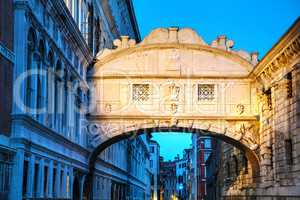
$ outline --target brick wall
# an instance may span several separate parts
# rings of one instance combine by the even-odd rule
[[[0,134],[10,135],[10,116],[12,104],[12,86],[13,68],[13,64],[5,58],[0,54]],[[0,42],[9,49],[13,51],[13,0],[6,0],[0,3]]]

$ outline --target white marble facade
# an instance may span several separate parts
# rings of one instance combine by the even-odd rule
[[[9,156],[5,170],[10,171],[9,199],[15,200],[24,199],[87,199],[88,195],[85,187],[88,170],[88,159],[91,149],[89,145],[89,137],[85,129],[85,114],[84,110],[88,105],[88,85],[86,81],[86,74],[93,61],[94,56],[105,47],[112,47],[112,41],[123,33],[140,40],[136,21],[131,21],[130,14],[134,16],[131,1],[120,0],[116,1],[76,0],[57,0],[53,1],[33,0],[22,1],[14,0],[14,50],[16,57],[14,69],[14,98],[12,132],[10,137],[1,136],[0,146]],[[124,141],[111,146],[103,153],[99,157],[96,168],[94,199],[122,199],[129,195],[144,199],[145,195],[146,181],[145,175],[147,167],[143,161],[148,159],[148,139],[138,138],[131,141]],[[34,74],[28,78],[24,72],[29,70]],[[129,148],[134,148],[133,154],[128,154]],[[130,165],[127,160],[131,160]]]

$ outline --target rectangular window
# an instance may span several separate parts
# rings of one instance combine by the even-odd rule
[[[154,153],[154,147],[152,145],[151,149],[151,153]]]
[[[137,102],[141,102],[148,101],[150,97],[150,85],[148,84],[133,84],[133,88],[132,95],[133,101]]]
[[[293,93],[292,78],[292,73],[291,72],[287,74],[287,98],[292,98],[293,97]]]
[[[286,157],[286,161],[287,165],[292,165],[293,163],[293,144],[291,139],[286,139],[285,142],[285,147]]]
[[[198,84],[198,101],[210,101],[215,99],[215,85],[213,84]]]

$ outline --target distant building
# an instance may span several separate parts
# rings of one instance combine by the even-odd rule
[[[186,195],[187,173],[187,160],[183,159],[177,159],[179,160],[175,160],[176,164],[176,174],[177,180],[176,187],[177,195],[178,199],[186,199],[187,193]]]
[[[90,195],[87,191],[88,158],[90,154],[89,136],[82,122],[86,121],[86,114],[77,111],[87,107],[89,103],[89,88],[87,75],[93,64],[94,57],[104,49],[113,47],[113,40],[123,35],[128,35],[140,42],[140,37],[131,0],[114,1],[110,0],[98,1],[87,0],[83,1],[63,0],[48,1],[40,0],[6,0],[1,2],[0,11],[0,187],[0,199],[87,199]],[[98,157],[96,164],[93,195],[94,199],[128,199],[136,198],[143,199],[147,197],[147,189],[150,182],[147,176],[147,163],[149,159],[149,141],[143,136],[131,141],[123,141],[108,148]],[[13,96],[13,85],[18,77],[31,70],[41,72],[24,80],[18,89]],[[38,109],[46,109],[39,114]]]
[[[159,161],[160,155],[160,148],[159,144],[155,141],[151,140],[149,145],[150,147],[150,170],[153,178],[152,179],[152,185],[151,183],[152,189],[151,200],[158,200],[160,191],[159,188],[159,182],[160,164],[160,159]]]
[[[193,140],[193,148],[195,151],[195,159],[194,157],[195,162],[193,163],[195,171],[196,181],[196,200],[200,200],[204,199],[207,193],[206,182],[206,176],[207,178],[206,171],[206,161],[210,155],[212,151],[212,143],[213,139],[211,137],[207,137],[195,135],[194,134],[192,138]]]
[[[176,165],[177,187],[176,185],[178,199],[186,200],[187,199],[191,199],[193,195],[192,192],[192,187],[194,174],[193,171],[192,162],[193,154],[193,150],[192,148],[190,149],[185,149],[183,152],[183,156],[181,160],[178,156],[176,160],[175,158],[176,164]]]
[[[220,140],[212,140],[212,147],[213,151],[211,153],[209,157],[206,161],[206,187],[207,189],[206,200],[217,200],[221,197],[222,187],[222,181],[224,180],[221,180],[223,167],[222,166],[222,158],[223,154],[222,143]]]
[[[8,199],[11,183],[12,168],[13,164],[13,156],[16,151],[9,146],[9,137],[11,134],[11,116],[13,92],[13,78],[14,56],[14,48],[13,44],[14,40],[13,36],[14,34],[13,0],[8,0],[0,2],[0,10],[0,199]]]
[[[174,199],[174,197],[177,197],[177,190],[176,185],[177,187],[176,165],[176,161],[167,161],[165,162],[161,160],[160,165],[160,178],[163,189],[162,194],[164,200],[167,200]]]

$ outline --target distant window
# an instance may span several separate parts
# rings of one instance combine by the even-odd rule
[[[154,153],[154,148],[155,147],[151,146],[151,151],[150,149],[151,153]]]
[[[204,148],[209,149],[211,148],[211,140],[210,139],[206,139],[204,142]]]

